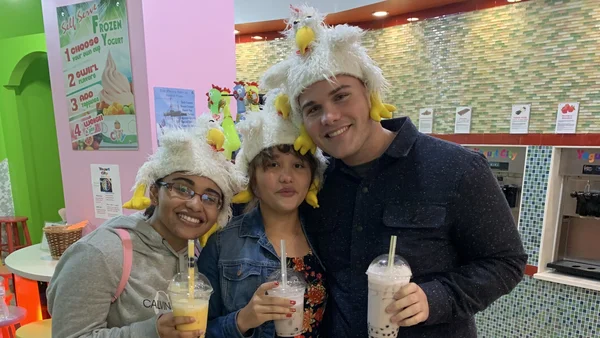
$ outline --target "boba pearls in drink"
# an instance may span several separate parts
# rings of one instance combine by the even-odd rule
[[[410,282],[411,274],[411,269],[404,259],[397,255],[393,255],[393,264],[388,267],[388,255],[381,255],[372,262],[367,271],[368,279],[368,311],[367,318],[369,338],[397,337],[399,328],[398,324],[392,324],[391,320],[392,314],[386,312],[385,309],[394,302],[394,294]]]
[[[303,327],[304,313],[305,293],[307,285],[302,275],[291,269],[286,269],[287,271],[286,285],[281,284],[277,287],[268,291],[268,295],[288,299],[296,302],[293,306],[295,311],[291,313],[291,317],[289,318],[274,321],[276,335],[279,337],[294,337],[303,333],[304,331]],[[268,278],[269,281],[281,281],[281,274],[279,269]]]

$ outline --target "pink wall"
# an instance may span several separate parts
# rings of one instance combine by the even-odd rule
[[[195,90],[197,114],[208,111],[206,92],[211,88],[211,84],[226,86],[231,89],[236,75],[234,21],[234,7],[233,0],[221,1],[170,0],[168,7],[163,1],[144,1],[143,10],[146,40],[146,55],[151,112],[154,106],[154,87],[175,87]],[[152,134],[155,138],[156,123],[152,123]],[[153,145],[157,141],[153,138]]]
[[[129,20],[132,65],[139,146],[138,151],[72,151],[62,71],[56,13],[56,7],[83,2],[80,0],[44,0],[42,2],[58,140],[68,222],[74,222],[89,219],[95,227],[105,220],[95,218],[90,172],[90,164],[117,164],[120,168],[123,203],[129,199],[137,170],[156,146],[153,94],[153,87],[172,87],[196,90],[196,112],[200,113],[207,110],[205,93],[210,87],[211,83],[228,84],[235,80],[235,57],[233,0],[207,2],[203,1],[173,0],[168,2],[133,0],[127,0]]]

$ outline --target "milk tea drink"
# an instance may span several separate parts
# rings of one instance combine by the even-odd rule
[[[307,284],[303,276],[292,269],[287,269],[287,285],[280,284],[280,286],[274,289],[268,290],[268,295],[276,297],[284,298],[295,301],[295,304],[292,308],[296,310],[290,313],[293,315],[289,318],[274,321],[275,329],[277,336],[282,337],[294,337],[301,334],[305,331],[303,327],[304,313],[305,293]],[[279,269],[270,276],[269,275],[268,281],[279,281],[281,284],[281,273]]]
[[[388,255],[381,255],[374,260],[369,267],[366,273],[368,276],[368,311],[367,318],[369,338],[397,337],[399,326],[391,323],[391,318],[393,314],[388,313],[384,310],[394,301],[394,295],[400,288],[409,283],[412,275],[408,263],[398,255],[394,255],[394,264],[388,269]]]
[[[190,297],[189,278],[187,273],[178,273],[169,284],[168,292],[174,316],[188,316],[196,318],[193,323],[179,325],[175,327],[179,331],[186,331],[201,330],[206,331],[207,323],[209,299],[213,291],[213,289],[208,279],[202,274],[195,272],[193,282],[193,293]]]

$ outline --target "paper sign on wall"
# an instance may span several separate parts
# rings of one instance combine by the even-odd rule
[[[188,128],[193,126],[195,122],[195,95],[194,90],[186,89],[170,88],[154,87],[154,93],[155,111],[157,136],[161,135],[165,128],[170,127],[175,127]]]
[[[423,133],[430,134],[433,132],[433,118],[434,112],[433,108],[422,108],[419,112],[419,128],[418,126],[419,131]]]
[[[455,134],[466,134],[470,133],[471,122],[472,114],[472,108],[467,106],[456,107],[455,124]]]
[[[527,134],[529,125],[531,105],[529,104],[513,104],[512,107],[511,119],[510,132],[512,134]]]
[[[578,118],[579,103],[577,102],[571,103],[560,103],[558,106],[556,122],[555,134],[571,134],[576,133],[577,122]]]
[[[119,170],[119,165],[91,164],[91,179],[93,196],[94,200],[95,216],[96,218],[105,219],[109,219],[123,214],[122,209],[121,188]]]
[[[138,149],[138,141],[133,89],[133,85],[126,0],[115,1],[93,0],[56,8],[62,63],[62,68],[68,113],[72,146],[73,150],[97,150]]]

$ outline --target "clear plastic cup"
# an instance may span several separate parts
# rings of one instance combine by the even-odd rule
[[[276,297],[284,298],[295,301],[294,307],[295,311],[290,318],[274,321],[275,329],[277,336],[282,337],[294,337],[305,332],[303,327],[304,313],[305,293],[307,285],[303,275],[291,269],[287,269],[287,285],[280,284],[277,288],[268,291],[268,295]],[[281,274],[281,270],[278,269],[268,277],[268,282],[277,281],[282,282]]]
[[[368,276],[368,315],[367,313],[368,333],[370,338],[397,337],[399,326],[391,323],[391,318],[393,314],[388,313],[384,310],[394,301],[394,294],[410,282],[412,275],[410,267],[406,261],[399,255],[394,255],[394,263],[392,267],[388,269],[388,253],[377,257],[370,265],[366,273]]]
[[[188,316],[196,319],[193,323],[179,325],[176,327],[178,331],[186,331],[201,330],[206,331],[210,296],[212,295],[213,289],[208,279],[203,274],[196,272],[194,275],[194,294],[190,298],[188,284],[188,273],[178,273],[169,284],[168,291],[172,309],[174,316]]]

